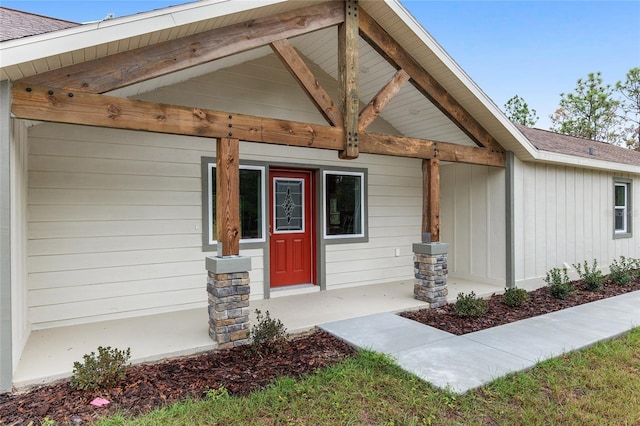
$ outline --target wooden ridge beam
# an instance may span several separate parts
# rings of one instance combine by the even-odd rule
[[[342,114],[336,106],[328,93],[324,90],[307,65],[294,48],[288,41],[283,39],[271,43],[272,49],[299,84],[313,103],[330,125],[337,127],[343,127],[343,119]]]
[[[258,47],[265,46],[274,41],[304,34],[339,24],[344,21],[344,8],[342,2],[328,2],[236,24],[155,44],[42,73],[22,79],[23,82],[92,93],[102,93],[202,64]]]
[[[359,23],[361,36],[391,64],[397,69],[404,69],[410,76],[415,87],[429,99],[464,132],[479,146],[501,152],[505,151],[492,136],[450,95],[446,89],[442,86],[396,41],[370,16],[361,9]]]
[[[359,114],[359,131],[362,132],[378,117],[381,112],[402,87],[410,78],[409,74],[402,69],[397,71],[391,80],[382,88]]]
[[[345,139],[344,148],[339,154],[340,159],[356,159],[359,154],[359,140],[358,117],[360,106],[358,77],[359,71],[359,20],[360,10],[357,0],[345,0],[343,6],[345,10],[344,22],[338,26],[338,75],[341,110],[343,115]]]
[[[51,88],[13,82],[11,111],[16,118],[142,131],[212,138],[235,138],[245,141],[334,150],[339,151],[344,149],[344,130],[340,128],[293,121],[283,120],[144,101],[81,92],[77,93]],[[501,167],[505,167],[505,153],[481,148],[413,138],[364,132],[360,134],[360,151],[365,153],[427,159],[436,157],[441,160]]]

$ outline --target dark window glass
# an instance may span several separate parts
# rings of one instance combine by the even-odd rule
[[[246,169],[240,168],[240,211],[241,239],[261,239],[263,226],[262,201],[262,169]],[[211,200],[212,218],[211,231],[212,240],[217,240],[216,215],[216,175],[214,167],[211,174],[211,181],[212,195]]]
[[[327,236],[334,235],[362,235],[363,231],[362,226],[363,215],[362,196],[362,175],[341,174],[327,173],[325,176],[325,210],[326,226],[325,233]]]

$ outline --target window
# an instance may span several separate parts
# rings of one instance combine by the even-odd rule
[[[328,239],[349,238],[366,238],[365,232],[366,228],[365,221],[366,216],[365,205],[365,191],[366,185],[364,172],[338,171],[323,171],[323,209],[324,237]]]
[[[241,237],[240,242],[265,242],[265,217],[264,213],[265,197],[265,167],[256,165],[240,165],[239,187],[240,199],[240,227]],[[212,249],[217,242],[216,223],[216,186],[215,159],[209,158],[203,158],[203,167],[206,163],[206,188],[203,188],[203,194],[207,195],[203,199],[203,228],[205,249]]]
[[[620,179],[614,179],[614,238],[622,238],[631,236],[631,181]]]

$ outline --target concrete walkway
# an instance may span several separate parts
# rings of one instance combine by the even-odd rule
[[[383,313],[322,324],[320,328],[357,347],[387,354],[393,357],[401,368],[438,387],[462,394],[507,374],[531,368],[539,362],[572,351],[592,345],[599,341],[615,337],[640,325],[640,291],[626,294],[582,305],[556,312],[460,336],[454,335],[404,318],[390,313]]]

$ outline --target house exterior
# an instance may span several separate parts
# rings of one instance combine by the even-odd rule
[[[251,259],[250,298],[268,298],[283,288],[303,292],[396,281],[413,277],[413,245],[428,232],[432,240],[448,243],[448,276],[509,287],[538,288],[549,268],[596,258],[602,266],[621,256],[640,257],[636,200],[640,200],[640,154],[604,144],[513,125],[398,1],[265,1],[257,2],[206,0],[126,17],[6,40],[0,43],[0,228],[2,233],[0,271],[0,388],[10,389],[14,370],[31,331],[207,306],[205,257],[242,255]]]

